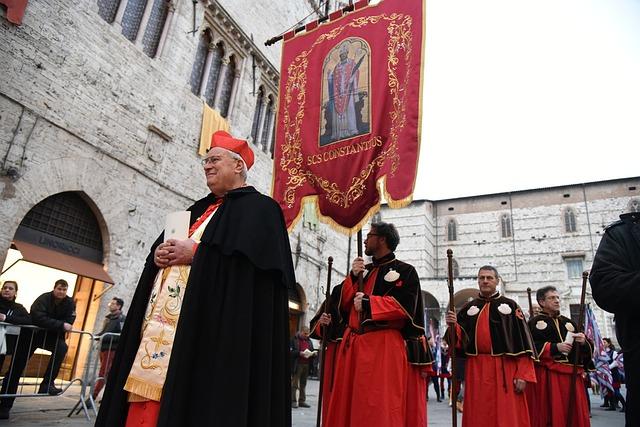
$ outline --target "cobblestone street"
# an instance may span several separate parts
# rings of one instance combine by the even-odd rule
[[[90,422],[81,414],[67,417],[68,413],[78,400],[78,388],[71,387],[68,392],[59,397],[31,398],[17,399],[9,421],[0,421],[0,425],[8,425],[16,427],[55,426],[91,426],[96,417],[92,417]],[[292,408],[293,427],[315,427],[316,423],[318,380],[309,380],[307,387],[308,402],[312,408]],[[617,412],[609,412],[599,407],[602,402],[599,396],[592,396],[592,427],[619,427],[624,426],[624,414]],[[438,403],[433,395],[432,388],[428,408],[428,427],[442,427],[451,426],[450,409],[445,402]],[[461,414],[459,414],[457,425],[461,425]]]

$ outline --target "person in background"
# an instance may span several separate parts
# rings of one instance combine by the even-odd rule
[[[309,367],[311,360],[315,355],[312,341],[309,337],[310,331],[309,327],[303,326],[301,330],[292,338],[290,348],[292,359],[292,373],[293,371],[291,390],[291,405],[294,409],[298,407],[307,408],[311,406],[306,403],[306,386],[309,373]],[[296,398],[296,391],[299,391],[297,401]]]
[[[31,324],[31,318],[25,307],[16,302],[16,298],[18,290],[18,283],[12,280],[8,280],[4,282],[0,291],[0,322],[3,322],[18,325],[27,325]],[[0,368],[4,364],[5,354],[12,355],[16,353],[16,349],[17,344],[27,340],[23,339],[29,334],[21,334],[22,329],[8,326],[5,333],[6,341],[6,353],[0,356]],[[11,376],[8,371],[4,376],[0,390],[0,394],[14,394],[17,390],[19,376]],[[14,402],[15,398],[0,398],[0,419],[9,419],[9,414]]]
[[[612,411],[618,410],[618,403],[621,404],[620,412],[625,412],[626,402],[620,391],[621,385],[623,381],[622,375],[618,366],[618,353],[615,346],[612,342],[610,338],[603,338],[604,347],[607,355],[612,378],[613,391],[608,391],[607,393],[608,405],[605,410]]]
[[[105,317],[102,329],[96,337],[100,337],[106,334],[110,334],[101,338],[100,349],[100,367],[98,377],[100,378],[95,384],[92,396],[95,401],[104,385],[106,379],[112,366],[119,338],[119,335],[110,335],[113,334],[120,334],[126,317],[122,312],[124,302],[121,298],[115,297],[108,303],[109,314]]]
[[[36,332],[33,340],[34,344],[29,353],[30,358],[36,346],[51,351],[52,353],[41,384],[38,392],[54,395],[62,393],[62,389],[55,387],[54,383],[68,349],[65,342],[66,332],[71,331],[76,315],[75,301],[66,294],[69,286],[65,279],[60,279],[55,282],[53,291],[42,294],[33,302],[30,312],[34,325],[43,329]],[[25,364],[21,366],[20,373],[24,368]]]

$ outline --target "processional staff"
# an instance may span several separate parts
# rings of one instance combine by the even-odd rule
[[[318,401],[317,416],[316,427],[321,427],[322,404],[324,380],[325,368],[326,365],[325,360],[326,350],[329,340],[329,329],[330,325],[323,325],[322,328],[320,351],[319,355],[320,359],[320,373]],[[326,289],[324,307],[324,312],[329,313],[331,306],[331,275],[332,271],[333,257],[329,256],[328,259],[328,268]]]
[[[575,407],[576,382],[578,371],[578,364],[581,359],[581,346],[579,342],[575,350],[574,354],[571,379],[567,418],[567,427],[572,427],[574,407]],[[586,270],[582,275],[582,283],[581,296],[579,310],[579,316],[577,324],[577,332],[583,332],[584,328],[585,308],[586,287],[589,274]]]
[[[451,392],[452,427],[457,427],[457,404],[456,406],[458,388],[456,361],[457,329],[455,323],[449,330],[449,339],[450,343],[449,348],[449,353],[451,364],[452,387]],[[449,248],[447,251],[448,267],[448,279],[449,301],[449,311],[453,311],[455,313],[453,277],[453,251]]]

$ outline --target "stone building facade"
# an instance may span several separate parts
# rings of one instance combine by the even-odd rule
[[[579,304],[583,270],[589,270],[605,227],[625,212],[640,210],[640,178],[632,178],[512,192],[434,201],[414,201],[409,208],[398,210],[383,208],[380,214],[381,219],[398,225],[402,242],[397,251],[399,257],[415,265],[420,276],[423,291],[435,319],[442,320],[448,301],[447,273],[448,269],[447,248],[453,251],[454,286],[457,307],[477,293],[476,273],[480,267],[487,264],[496,266],[501,276],[501,289],[508,296],[516,300],[526,310],[528,306],[527,288],[532,289],[533,305],[537,288],[549,285],[557,287],[561,295],[563,312],[570,313],[571,304]],[[613,335],[613,318],[595,305],[587,285],[587,303],[591,303],[605,337]]]
[[[270,193],[273,165],[272,158],[281,44],[266,48],[262,42],[306,18],[306,22],[321,15],[320,2],[277,0],[262,4],[247,0],[199,0],[195,2],[178,0],[94,0],[82,2],[42,0],[29,2],[21,26],[8,23],[0,9],[0,247],[0,262],[4,261],[18,237],[52,235],[50,248],[73,258],[79,254],[107,271],[116,286],[106,287],[98,280],[90,281],[86,292],[85,330],[106,312],[106,301],[115,295],[130,301],[149,246],[162,229],[166,213],[184,208],[207,193],[197,152],[205,102],[229,124],[232,134],[252,141],[257,160],[249,175],[249,182],[265,193]],[[566,303],[575,301],[578,281],[566,276],[569,262],[573,271],[589,267],[603,227],[638,199],[638,178],[624,180],[437,201],[417,201],[402,210],[382,209],[381,218],[398,224],[403,238],[397,256],[417,266],[427,301],[438,317],[447,300],[445,274],[445,248],[452,248],[459,272],[455,288],[460,291],[475,287],[474,272],[483,263],[495,263],[503,275],[505,290],[525,305],[525,288],[554,283],[564,291]],[[337,233],[319,222],[313,210],[307,209],[290,236],[299,287],[291,294],[292,330],[307,321],[322,301],[327,274],[327,256],[334,257],[333,284],[342,279],[355,252],[355,240]],[[70,218],[64,231],[56,228],[68,203],[92,217],[80,228]],[[34,217],[54,205],[45,225],[37,226]],[[332,2],[332,10],[346,2]],[[567,221],[576,227],[567,232]]]

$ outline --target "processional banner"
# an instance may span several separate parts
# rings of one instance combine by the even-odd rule
[[[291,229],[300,217],[304,202],[316,203],[318,218],[347,233],[357,231],[379,208],[381,190],[390,207],[401,207],[410,204],[415,183],[419,150],[421,79],[423,40],[423,0],[384,0],[374,6],[364,1],[355,4],[355,10],[343,16],[340,11],[331,15],[328,23],[306,25],[306,31],[298,35],[291,32],[284,36],[274,159],[273,197],[281,204],[287,225]]]

